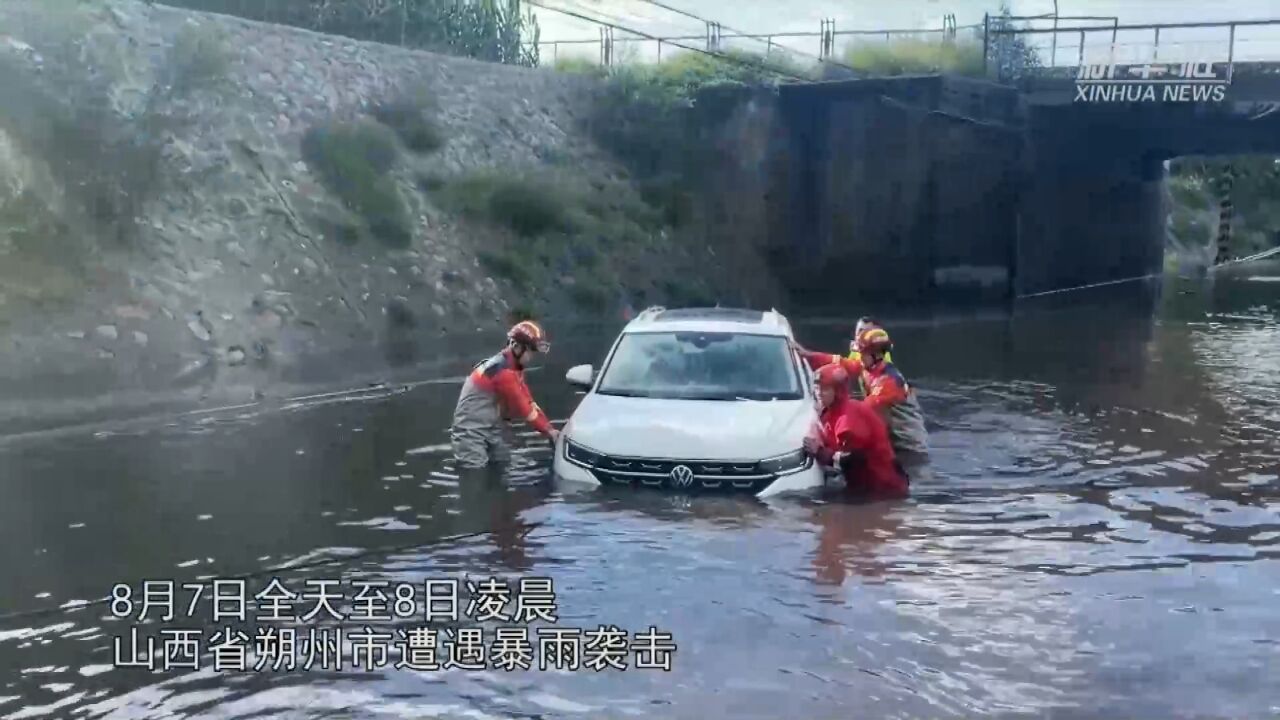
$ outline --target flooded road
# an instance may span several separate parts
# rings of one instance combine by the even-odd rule
[[[1280,265],[1259,265],[1209,284],[1166,282],[1158,297],[1106,294],[1038,302],[1003,316],[896,317],[876,307],[897,341],[897,363],[920,388],[935,451],[930,477],[915,484],[909,502],[857,506],[826,495],[770,501],[577,488],[546,481],[550,450],[532,440],[511,478],[459,478],[444,443],[459,383],[450,377],[393,394],[374,392],[0,442],[0,718],[519,718],[1043,717],[1280,718],[1280,281]],[[188,619],[190,593],[176,592],[176,620],[143,624],[114,617],[102,599],[121,581],[140,594],[143,580],[191,583],[245,575],[250,595],[274,578],[301,595],[311,581],[336,580],[351,599],[355,582],[422,585],[431,579],[552,578],[560,627],[670,632],[677,646],[671,669],[589,670],[418,670],[393,668],[353,669],[350,647],[342,669],[216,672],[207,654],[194,672],[112,668],[114,637],[172,627],[216,633],[206,596]],[[563,381],[565,367],[601,360],[615,329],[568,343],[550,322],[556,348],[551,366],[530,375],[532,390],[553,418],[567,418],[576,397]],[[811,348],[845,348],[852,317],[795,322],[800,340]],[[404,619],[346,622],[344,632],[407,630],[421,625],[421,610]]]

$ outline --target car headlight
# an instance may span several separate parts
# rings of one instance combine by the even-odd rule
[[[765,459],[759,462],[761,472],[772,474],[786,474],[799,471],[808,468],[812,462],[811,458],[802,448],[788,453]]]
[[[564,443],[564,454],[566,459],[576,464],[589,467],[593,467],[600,461],[602,454],[575,442],[566,439]]]

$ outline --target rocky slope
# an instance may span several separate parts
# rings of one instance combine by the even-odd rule
[[[592,79],[412,51],[127,0],[0,0],[0,337],[0,416],[33,412],[55,398],[74,402],[111,393],[109,402],[167,394],[221,401],[271,394],[288,383],[341,383],[386,376],[388,370],[471,354],[519,307],[544,315],[553,328],[575,319],[618,318],[636,304],[706,300],[768,304],[777,297],[766,273],[750,251],[707,246],[705,226],[672,227],[643,200],[623,167],[593,143],[581,124],[598,96]],[[378,108],[410,106],[433,138],[400,133],[376,178],[339,196],[306,150],[308,134],[344,121],[368,129]],[[407,212],[404,233],[383,233],[359,195],[385,178]],[[494,217],[495,209],[548,222],[532,230]],[[557,209],[548,220],[541,208],[553,199]],[[342,168],[349,158],[332,156],[328,166]]]

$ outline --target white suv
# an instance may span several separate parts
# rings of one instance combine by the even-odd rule
[[[574,366],[565,376],[570,383],[585,390],[585,396],[563,428],[555,451],[554,472],[564,480],[613,485],[648,486],[684,491],[708,490],[737,491],[762,497],[822,486],[824,473],[802,450],[802,443],[817,421],[817,406],[808,365],[790,349],[791,326],[779,312],[723,308],[649,309],[630,322],[619,335],[598,374],[591,365]]]

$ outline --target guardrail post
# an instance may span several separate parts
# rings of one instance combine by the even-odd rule
[[[1160,27],[1157,26],[1154,30],[1154,39],[1152,59],[1154,61],[1158,60],[1158,53],[1160,33]]]
[[[1059,19],[1057,11],[1055,10],[1053,24],[1053,31],[1051,45],[1051,58],[1050,67],[1056,67],[1056,52],[1058,31],[1057,31]]]
[[[606,67],[612,65],[614,40],[613,39],[613,26],[603,26],[600,28],[601,36],[601,64]]]
[[[990,13],[984,13],[983,32],[983,75],[986,76],[988,69],[989,41],[989,35]]]
[[[1115,65],[1115,53],[1117,41],[1118,29],[1118,18],[1113,18],[1113,32],[1111,42],[1109,58],[1109,63]]]
[[[1234,42],[1236,26],[1234,22],[1229,25],[1229,38],[1228,61],[1228,82],[1232,79],[1234,63]]]
[[[1083,66],[1084,62],[1085,36],[1085,31],[1081,29],[1080,34],[1080,44],[1078,56],[1079,56],[1078,64]]]

